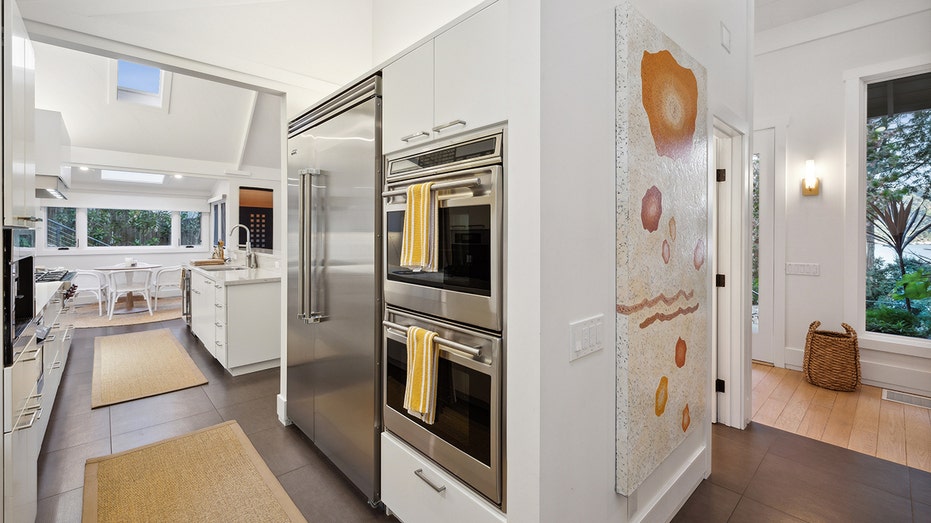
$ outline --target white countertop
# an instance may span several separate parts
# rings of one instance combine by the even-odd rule
[[[38,315],[55,293],[62,285],[63,281],[55,281],[51,282],[35,282],[35,313]]]
[[[215,282],[228,285],[252,284],[274,282],[280,282],[281,277],[278,271],[263,268],[234,270],[205,270],[204,268],[195,266],[189,266],[190,269],[199,272]]]

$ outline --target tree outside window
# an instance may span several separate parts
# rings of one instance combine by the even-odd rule
[[[867,216],[866,327],[867,331],[931,339],[931,201],[931,73],[868,85],[867,142]]]
[[[201,227],[202,225],[200,212],[190,211],[182,211],[180,214],[180,245],[201,245],[202,241]]]
[[[46,215],[46,226],[47,236],[46,243],[47,247],[69,248],[77,247],[76,224],[76,209],[68,207],[48,207]]]
[[[88,247],[111,246],[171,246],[171,212],[165,211],[131,210],[123,209],[87,209],[87,227]]]

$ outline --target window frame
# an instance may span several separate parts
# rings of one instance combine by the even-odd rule
[[[844,254],[847,261],[844,265],[844,315],[858,332],[858,338],[862,348],[903,355],[926,358],[931,347],[931,340],[865,331],[866,274],[866,162],[867,88],[868,84],[914,75],[931,72],[931,54],[916,56],[848,71],[844,73],[845,109],[845,150],[847,170],[845,176],[844,235],[845,239]]]
[[[87,207],[76,207],[75,227],[77,238],[77,247],[51,247],[47,245],[47,217],[49,207],[42,207],[40,211],[43,219],[41,231],[37,236],[37,254],[41,256],[52,255],[65,255],[122,254],[162,252],[163,253],[182,252],[209,252],[209,212],[201,211],[188,211],[199,212],[201,216],[201,244],[191,246],[180,244],[181,228],[181,210],[171,210],[171,240],[169,245],[145,246],[106,246],[88,247],[87,242]]]
[[[109,64],[108,85],[107,95],[109,103],[127,103],[139,107],[144,107],[168,113],[170,108],[171,88],[173,74],[161,68],[159,94],[155,95],[134,90],[120,88],[118,84],[119,59],[111,59]],[[121,92],[131,95],[127,98],[120,99],[117,94]]]

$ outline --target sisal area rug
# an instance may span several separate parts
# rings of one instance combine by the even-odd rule
[[[207,380],[185,350],[167,328],[140,332],[96,337],[92,381],[92,408],[123,402],[205,384]]]
[[[181,317],[181,297],[176,297],[159,299],[158,308],[150,317],[147,311],[128,314],[114,314],[112,320],[108,320],[108,316],[105,308],[102,316],[98,314],[98,307],[96,303],[76,306],[73,313],[73,321],[75,328],[87,328],[132,325],[177,319]],[[144,306],[144,299],[140,297],[136,300]],[[122,303],[118,302],[117,308],[121,307]]]
[[[90,522],[302,522],[306,521],[237,423],[231,421],[121,453],[90,459],[86,461],[83,498],[83,522]]]

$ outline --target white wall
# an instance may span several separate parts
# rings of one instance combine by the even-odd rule
[[[614,1],[578,2],[510,0],[511,59],[508,182],[509,227],[508,246],[508,516],[511,521],[616,521],[662,520],[670,517],[710,468],[710,419],[700,420],[706,431],[696,431],[630,499],[614,494],[615,353],[612,346],[569,364],[568,322],[602,313],[605,318],[605,339],[614,339],[615,281]],[[642,1],[634,5],[709,70],[709,117],[717,116],[744,133],[750,128],[748,45],[749,2],[721,0],[699,3],[682,0]],[[733,33],[730,55],[718,43],[722,19]]]
[[[893,7],[884,2],[863,2],[874,7],[875,12],[859,18],[843,12],[836,14],[833,25],[826,22],[814,27],[808,20],[774,29],[759,35],[769,51],[755,57],[754,117],[759,127],[777,124],[777,136],[785,132],[785,185],[776,189],[785,193],[785,214],[784,244],[777,237],[776,252],[784,252],[785,262],[808,262],[821,264],[820,277],[785,275],[785,302],[775,304],[785,310],[785,324],[774,326],[785,331],[785,347],[775,347],[776,351],[784,350],[787,367],[800,368],[807,329],[812,320],[820,320],[826,329],[841,330],[840,322],[850,323],[859,332],[864,381],[931,392],[931,359],[921,358],[908,360],[872,351],[877,345],[863,336],[862,303],[856,291],[863,278],[856,267],[862,256],[844,235],[845,228],[863,229],[858,223],[848,224],[845,217],[863,224],[863,209],[852,208],[846,194],[861,175],[856,164],[848,164],[845,125],[850,117],[845,110],[845,72],[931,52],[931,1],[914,2],[917,12],[890,19],[884,14]],[[800,178],[806,159],[815,159],[822,181],[821,196],[801,197]],[[838,33],[826,36],[832,28]]]

